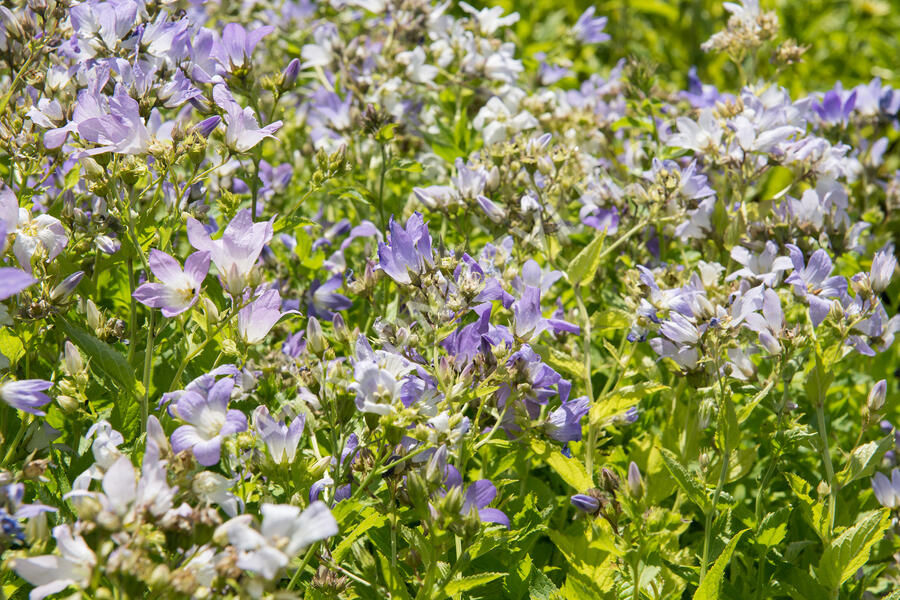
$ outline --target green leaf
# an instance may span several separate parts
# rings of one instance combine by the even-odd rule
[[[453,596],[480,586],[495,580],[506,575],[505,573],[497,572],[489,572],[479,574],[461,577],[450,582],[446,585],[445,590],[447,595]]]
[[[569,264],[567,272],[569,282],[573,285],[588,285],[593,279],[600,265],[601,252],[605,236],[605,230],[602,234],[598,235],[584,248],[575,256]]]
[[[592,327],[598,330],[605,329],[626,329],[630,327],[632,318],[630,314],[625,310],[614,308],[594,313],[590,318]]]
[[[890,525],[890,511],[885,508],[861,514],[855,524],[841,533],[825,550],[820,560],[817,570],[819,581],[832,590],[838,590],[842,584],[854,575],[867,561],[871,547],[880,540]]]
[[[119,391],[134,396],[137,392],[137,383],[132,369],[124,357],[110,345],[102,341],[89,332],[69,322],[63,316],[59,316],[55,319],[68,338],[85,353],[90,360],[90,367],[98,369],[120,386]]]
[[[723,551],[701,581],[697,590],[693,598],[695,600],[718,600],[725,569],[729,563],[739,540],[749,529],[744,529],[733,536]]]
[[[307,218],[295,215],[285,215],[276,219],[273,229],[276,235],[285,231],[292,231],[298,227],[311,225],[316,227],[321,228],[321,225]]]
[[[614,415],[622,413],[642,399],[646,398],[652,394],[669,389],[666,385],[654,382],[644,382],[637,384],[621,387],[612,391],[606,396],[593,403],[590,413],[590,422],[596,424]]]
[[[531,439],[531,447],[535,454],[546,462],[564,481],[578,492],[582,492],[593,487],[593,481],[580,461],[573,457],[566,457],[559,451],[554,449],[541,439]]]
[[[756,536],[756,542],[768,548],[774,547],[781,543],[784,539],[787,531],[787,523],[791,513],[790,507],[785,506],[772,513],[767,514],[758,526],[758,532]]]
[[[24,346],[21,340],[10,330],[5,328],[0,331],[0,355],[5,356],[11,365],[15,365],[24,354]],[[2,364],[0,368],[5,368]]]
[[[893,435],[889,435],[878,440],[867,443],[855,449],[849,458],[846,466],[838,475],[838,480],[842,487],[854,481],[871,475],[880,463],[884,455],[895,443]]]
[[[795,501],[799,501],[800,509],[805,521],[812,527],[823,542],[826,541],[829,535],[829,525],[826,504],[813,499],[809,494],[811,485],[803,479],[795,474],[791,473],[784,473],[784,474],[790,485],[795,496]]]
[[[387,516],[379,513],[369,506],[362,512],[365,516],[361,522],[350,529],[349,533],[342,538],[340,543],[335,548],[332,554],[336,562],[340,564],[354,542],[371,528],[380,526],[387,521]]]
[[[685,493],[691,501],[699,507],[704,514],[711,509],[711,502],[702,483],[691,474],[681,463],[674,453],[664,448],[660,448],[660,453],[667,469],[680,487]]]
[[[737,448],[741,438],[741,433],[733,401],[729,398],[725,398],[719,405],[716,434],[716,442],[720,449],[729,451]]]

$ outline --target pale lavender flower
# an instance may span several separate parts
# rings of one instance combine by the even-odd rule
[[[838,276],[830,277],[833,267],[832,260],[826,251],[822,249],[816,250],[805,264],[802,251],[796,246],[788,243],[787,247],[789,251],[794,270],[784,282],[793,285],[795,294],[807,300],[809,304],[810,316],[813,324],[816,328],[829,313],[832,303],[826,298],[837,298],[846,293],[847,283],[845,278]]]
[[[582,437],[582,431],[581,420],[589,413],[590,403],[587,395],[572,400],[562,402],[560,407],[550,412],[547,418],[547,422],[544,426],[544,430],[549,437],[560,442],[580,441]]]
[[[37,280],[25,271],[14,267],[2,267],[0,270],[0,300],[4,300],[23,291],[23,290],[37,282]],[[0,230],[0,234],[4,233]]]
[[[753,254],[743,246],[734,246],[731,251],[731,258],[744,267],[726,276],[726,281],[731,281],[740,277],[754,281],[758,281],[769,287],[777,285],[781,278],[782,272],[794,268],[790,258],[785,256],[777,256],[778,248],[774,242],[767,241],[764,250],[758,254]]]
[[[270,455],[276,464],[289,464],[293,462],[300,439],[303,432],[305,421],[305,415],[297,415],[288,426],[272,418],[266,406],[260,406],[254,412],[254,428],[267,447]]]
[[[212,260],[225,283],[226,289],[233,295],[239,295],[247,284],[250,275],[265,245],[272,239],[274,218],[266,222],[254,223],[249,209],[242,209],[227,225],[221,238],[212,240],[206,228],[198,221],[192,217],[188,218],[187,225],[188,238],[192,246],[199,250],[209,252]]]
[[[871,482],[872,488],[878,502],[883,506],[892,509],[900,508],[900,469],[894,468],[891,472],[890,479],[882,473],[876,473]]]
[[[242,26],[236,23],[228,23],[222,31],[221,47],[225,55],[218,57],[222,65],[229,73],[240,69],[250,62],[255,47],[265,36],[276,30],[271,26],[263,26],[249,32]]]
[[[35,556],[27,558],[19,558],[12,560],[10,566],[21,577],[36,587],[30,593],[29,600],[39,600],[62,591],[71,586],[87,590],[97,561],[96,556],[81,536],[73,536],[69,525],[61,525],[54,528],[53,535],[56,540],[59,554]]]
[[[243,108],[236,102],[231,93],[224,85],[220,84],[213,87],[213,97],[217,105],[225,111],[226,132],[225,139],[227,147],[234,152],[241,153],[246,153],[268,137],[275,138],[274,133],[280,129],[283,123],[279,120],[260,128],[256,115],[251,107]]]
[[[897,260],[891,248],[885,247],[877,252],[872,261],[869,277],[873,291],[879,294],[886,290],[889,285],[897,266]]]
[[[282,302],[280,294],[277,289],[268,289],[259,294],[256,298],[238,312],[237,329],[242,339],[249,344],[261,342],[282,316],[289,314],[298,314],[296,310],[282,312],[281,307]]]
[[[572,29],[572,32],[579,41],[589,44],[594,44],[608,41],[612,38],[607,34],[603,32],[608,20],[606,17],[594,17],[596,7],[590,6],[582,14]]]
[[[185,260],[184,271],[173,257],[162,251],[151,249],[148,263],[151,270],[161,283],[144,283],[134,291],[133,296],[136,300],[149,307],[160,308],[164,316],[171,318],[187,310],[197,302],[203,281],[207,275],[210,263],[210,251],[200,251],[192,254]]]
[[[114,94],[108,101],[108,113],[98,108],[95,116],[81,120],[77,125],[78,134],[84,139],[100,145],[99,147],[89,150],[87,154],[95,154],[109,151],[114,153],[138,155],[148,152],[151,135],[141,114],[138,102],[129,96],[122,84],[117,84]]]
[[[247,430],[247,418],[241,411],[227,408],[235,382],[230,376],[216,382],[205,397],[195,392],[185,391],[173,406],[173,411],[178,418],[188,423],[175,430],[171,437],[173,452],[178,453],[190,449],[200,465],[209,466],[217,464],[220,459],[223,438]]]
[[[305,548],[311,544],[338,534],[338,526],[328,507],[322,502],[316,501],[304,510],[295,506],[263,503],[260,508],[262,522],[258,529],[254,527],[253,516],[248,514],[235,517],[220,526],[215,533],[215,538],[225,538],[238,551],[236,566],[240,569],[254,572],[269,580],[274,579],[277,573]]]
[[[0,384],[0,398],[7,404],[12,407],[35,415],[42,416],[46,413],[38,409],[51,401],[50,397],[42,392],[53,386],[52,382],[39,379],[25,379],[27,380],[10,381]]]
[[[556,333],[563,332],[577,334],[581,331],[578,326],[563,320],[552,318],[548,319],[543,317],[541,310],[540,301],[541,289],[530,285],[525,285],[521,298],[515,301],[511,307],[514,317],[512,331],[516,337],[526,342],[535,339],[545,330],[551,330]]]

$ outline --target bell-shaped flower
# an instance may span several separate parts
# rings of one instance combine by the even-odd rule
[[[171,438],[172,448],[175,454],[190,449],[200,465],[211,466],[219,462],[221,454],[221,446],[223,438],[247,430],[247,418],[241,411],[227,408],[235,382],[233,378],[227,377],[216,382],[205,398],[196,392],[187,391],[180,396],[174,406],[173,411],[178,418],[188,423],[174,430]]]
[[[871,481],[873,491],[878,502],[883,506],[892,509],[900,508],[900,469],[894,467],[889,478],[881,472],[875,474]]]
[[[565,443],[582,440],[582,428],[581,421],[588,413],[590,409],[590,403],[587,395],[572,400],[562,402],[561,406],[549,413],[544,428],[547,435],[554,440]]]
[[[149,266],[154,275],[159,279],[160,283],[144,283],[135,290],[133,295],[136,300],[149,307],[160,308],[164,316],[173,317],[187,310],[197,302],[202,283],[208,273],[210,262],[210,253],[206,251],[195,252],[185,260],[184,271],[173,257],[162,251],[151,249],[149,259]]]
[[[225,229],[221,238],[213,240],[204,226],[197,219],[189,218],[187,222],[188,238],[192,246],[198,250],[209,252],[212,260],[224,282],[225,288],[233,295],[239,295],[247,285],[252,271],[265,245],[272,239],[274,218],[266,222],[254,223],[248,208],[238,212]]]
[[[313,543],[338,534],[338,525],[328,508],[322,501],[315,501],[304,510],[292,505],[262,503],[261,508],[262,522],[257,529],[252,515],[246,514],[232,518],[217,529],[214,538],[227,540],[237,551],[237,568],[260,574],[266,580],[272,580],[299,552]]]
[[[266,406],[260,406],[253,412],[254,422],[254,428],[259,437],[266,445],[270,455],[276,464],[288,464],[293,462],[304,427],[305,421],[305,415],[297,415],[288,426],[272,418]]]
[[[807,300],[813,326],[817,327],[823,321],[830,311],[832,303],[829,299],[841,297],[847,291],[847,282],[845,278],[840,276],[830,276],[833,270],[833,261],[824,249],[816,250],[809,258],[808,262],[804,263],[803,252],[796,246],[792,244],[787,245],[794,269],[790,276],[786,278],[785,282],[792,285],[796,295]]]
[[[31,262],[33,257],[37,252],[48,263],[62,252],[68,241],[68,235],[65,228],[59,220],[49,215],[43,214],[33,217],[28,209],[19,207],[15,193],[10,188],[3,188],[0,192],[0,234],[0,252],[6,248],[6,234],[15,233],[15,240],[13,244],[13,251],[21,267],[30,273],[32,271]]]
[[[556,333],[563,332],[578,334],[581,329],[577,326],[561,319],[549,318],[544,318],[541,311],[540,301],[541,289],[531,285],[525,285],[524,290],[521,297],[513,303],[512,308],[514,319],[512,330],[516,337],[526,342],[535,339],[545,330],[551,330]]]
[[[216,103],[225,113],[226,130],[225,139],[227,147],[235,153],[246,153],[268,137],[275,138],[274,134],[282,127],[282,121],[279,120],[261,128],[252,107],[241,107],[224,85],[220,84],[213,88],[213,97]]]
[[[238,312],[237,330],[242,339],[248,344],[254,344],[263,340],[280,318],[288,314],[300,314],[295,311],[281,311],[282,302],[280,294],[277,289],[269,289],[264,291]]]
[[[429,230],[420,213],[416,212],[408,220],[405,228],[401,226],[391,217],[389,228],[390,228],[389,244],[379,243],[378,253],[379,261],[379,267],[396,282],[402,284],[409,284],[413,282],[412,277],[420,275],[433,264],[432,242]]]
[[[222,65],[229,73],[242,68],[245,64],[249,64],[254,50],[258,43],[267,35],[276,30],[271,26],[263,26],[248,32],[242,25],[235,23],[228,23],[222,31],[221,46],[224,56],[218,57]]]

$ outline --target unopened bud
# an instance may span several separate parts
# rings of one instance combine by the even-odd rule
[[[826,481],[822,481],[817,487],[817,493],[821,496],[825,496],[829,495],[831,491],[831,487],[829,485]]]
[[[885,403],[886,391],[886,380],[882,379],[875,384],[870,391],[867,400],[867,407],[870,412],[873,413],[880,411],[883,407]]]
[[[88,299],[85,306],[86,316],[88,325],[95,330],[100,328],[100,312],[96,305],[92,300]]]
[[[627,485],[629,493],[636,499],[640,499],[643,495],[644,490],[642,477],[639,469],[635,462],[631,461],[629,465],[627,479]]]
[[[299,59],[295,58],[289,62],[282,74],[282,82],[281,86],[283,90],[286,90],[292,88],[298,77],[300,69],[300,63]]]
[[[67,277],[50,291],[50,299],[54,302],[67,299],[74,291],[84,276],[84,271],[77,271]]]
[[[72,342],[67,340],[64,346],[64,359],[66,371],[69,375],[73,376],[79,373],[83,370],[84,366],[83,360],[78,350]]]
[[[325,338],[321,325],[316,317],[311,316],[308,321],[306,333],[308,348],[316,355],[321,356],[325,351],[327,347],[327,341]]]

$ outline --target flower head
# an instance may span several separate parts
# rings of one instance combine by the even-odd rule
[[[215,383],[205,397],[195,392],[187,391],[181,395],[173,407],[173,411],[179,419],[187,422],[172,433],[172,448],[175,454],[190,449],[199,463],[205,466],[216,465],[220,460],[222,440],[226,437],[247,430],[247,418],[241,411],[227,408],[235,383],[233,378],[227,377]]]
[[[173,257],[162,251],[152,249],[148,260],[151,270],[161,283],[144,283],[135,290],[133,295],[135,299],[149,307],[160,308],[164,316],[173,317],[187,310],[197,302],[201,286],[208,272],[210,261],[210,252],[206,251],[195,252],[187,258],[183,269]]]

